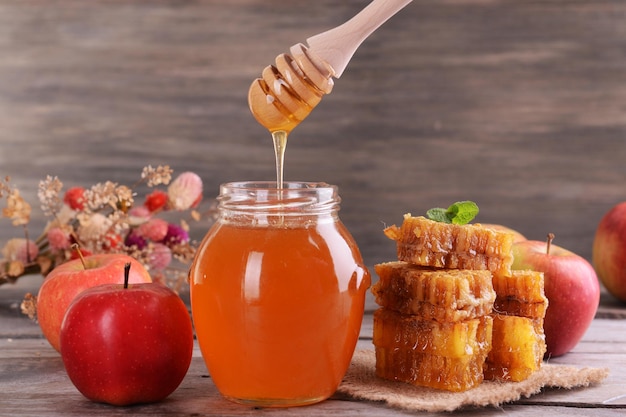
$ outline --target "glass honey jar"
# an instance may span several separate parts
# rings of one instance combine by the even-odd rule
[[[231,400],[255,406],[291,406],[311,404],[327,399],[334,393],[349,366],[358,338],[363,315],[366,292],[370,285],[370,274],[364,265],[356,243],[339,218],[340,198],[336,187],[323,183],[285,182],[283,188],[277,190],[275,182],[237,182],[222,184],[219,197],[218,218],[201,243],[190,271],[191,305],[195,329],[202,354],[212,379],[222,395]]]

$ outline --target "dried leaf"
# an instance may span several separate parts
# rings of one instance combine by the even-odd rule
[[[45,277],[50,271],[53,267],[53,261],[49,258],[46,256],[38,256],[36,260],[36,262],[39,266],[41,274]]]
[[[8,262],[6,268],[7,274],[12,277],[18,277],[24,274],[25,268],[24,264],[21,261],[15,260]]]
[[[20,306],[22,314],[26,315],[32,320],[36,321],[37,315],[37,297],[30,293],[26,293]]]

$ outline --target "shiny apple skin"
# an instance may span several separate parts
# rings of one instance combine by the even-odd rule
[[[39,290],[37,298],[37,319],[44,336],[55,349],[60,352],[59,341],[59,334],[63,318],[70,304],[77,295],[89,288],[99,285],[120,283],[124,283],[124,267],[126,263],[131,263],[129,279],[130,283],[152,282],[150,274],[140,262],[130,256],[122,254],[95,254],[85,257],[86,268],[80,259],[71,260],[56,267],[48,274]]]
[[[600,288],[598,279],[592,266],[587,260],[572,252],[553,244],[550,247],[550,254],[546,253],[546,242],[531,240],[515,243],[513,247],[514,257],[512,269],[528,269],[544,272],[545,284],[545,293],[549,303],[544,322],[544,329],[547,347],[546,357],[555,357],[563,355],[572,350],[580,341],[589,327],[597,311],[600,297]]]
[[[175,391],[187,373],[193,353],[193,334],[191,318],[187,308],[178,295],[161,283],[129,285],[128,289],[120,285],[104,285],[85,290],[71,304],[63,321],[60,337],[62,359],[71,381],[84,396],[91,400],[120,406],[161,401]]]
[[[593,243],[592,256],[592,263],[600,280],[609,293],[622,302],[626,302],[626,202],[622,202],[611,208],[602,218],[597,228]]]

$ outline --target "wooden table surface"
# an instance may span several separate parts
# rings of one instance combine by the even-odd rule
[[[343,199],[341,217],[356,238],[367,265],[393,259],[395,246],[381,234],[384,225],[400,222],[404,213],[422,214],[429,208],[469,198],[482,208],[477,222],[506,224],[537,240],[555,232],[555,243],[590,259],[594,231],[603,214],[626,195],[626,3],[620,0],[583,1],[425,0],[415,1],[365,41],[332,91],[304,123],[292,133],[286,156],[286,180],[321,180],[339,185]],[[145,165],[169,164],[177,172],[193,170],[203,178],[207,200],[216,194],[220,182],[274,179],[271,138],[249,113],[246,96],[249,83],[292,44],[342,23],[366,5],[368,0],[229,0],[117,0],[0,0],[0,176],[9,175],[33,206],[31,234],[41,230],[46,220],[36,204],[37,183],[47,175],[57,175],[68,187],[110,180],[126,184],[134,182]],[[160,405],[118,410],[84,401],[67,380],[58,356],[42,338],[38,327],[20,314],[17,307],[25,291],[37,290],[41,277],[30,277],[22,283],[0,286],[0,415],[166,414],[171,415],[325,414],[344,415],[403,415],[382,405],[336,398],[314,407],[283,410],[254,410],[229,403],[218,397],[197,351],[188,377],[171,399]],[[577,350],[554,362],[611,367],[611,374],[602,386],[573,392],[543,394],[521,404],[463,414],[560,415],[621,415],[626,405],[625,307],[604,293],[599,316]],[[23,233],[0,217],[0,244]],[[359,347],[371,348],[371,302]],[[196,225],[192,232],[198,239],[206,232],[206,225]]]
[[[312,406],[281,409],[261,409],[232,403],[220,396],[209,375],[196,344],[190,369],[179,388],[161,403],[128,407],[117,407],[93,403],[83,397],[73,386],[66,374],[60,356],[42,337],[39,327],[20,314],[17,304],[23,292],[36,288],[42,278],[33,276],[0,291],[0,416],[115,416],[128,415],[213,416],[273,415],[282,416],[377,416],[432,415],[424,412],[411,412],[390,407],[382,403],[357,400],[338,394],[326,401]],[[453,414],[460,416],[490,415],[531,416],[543,415],[568,417],[577,416],[622,416],[626,409],[626,311],[603,294],[603,301],[596,318],[582,340],[573,351],[561,357],[550,359],[549,363],[588,367],[609,368],[609,375],[600,385],[570,390],[549,389],[535,396],[498,407],[461,409]],[[377,307],[369,296],[357,349],[372,349],[372,312]]]

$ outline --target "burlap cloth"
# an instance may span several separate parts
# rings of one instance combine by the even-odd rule
[[[373,350],[356,350],[350,367],[337,392],[356,399],[386,402],[389,406],[406,410],[434,412],[451,411],[464,407],[496,406],[538,393],[544,387],[549,387],[569,389],[577,387],[584,387],[601,382],[608,374],[608,368],[580,368],[562,365],[545,364],[527,380],[520,382],[505,382],[485,381],[477,387],[461,393],[456,393],[414,386],[405,383],[390,381],[379,378],[375,375],[375,354]]]

